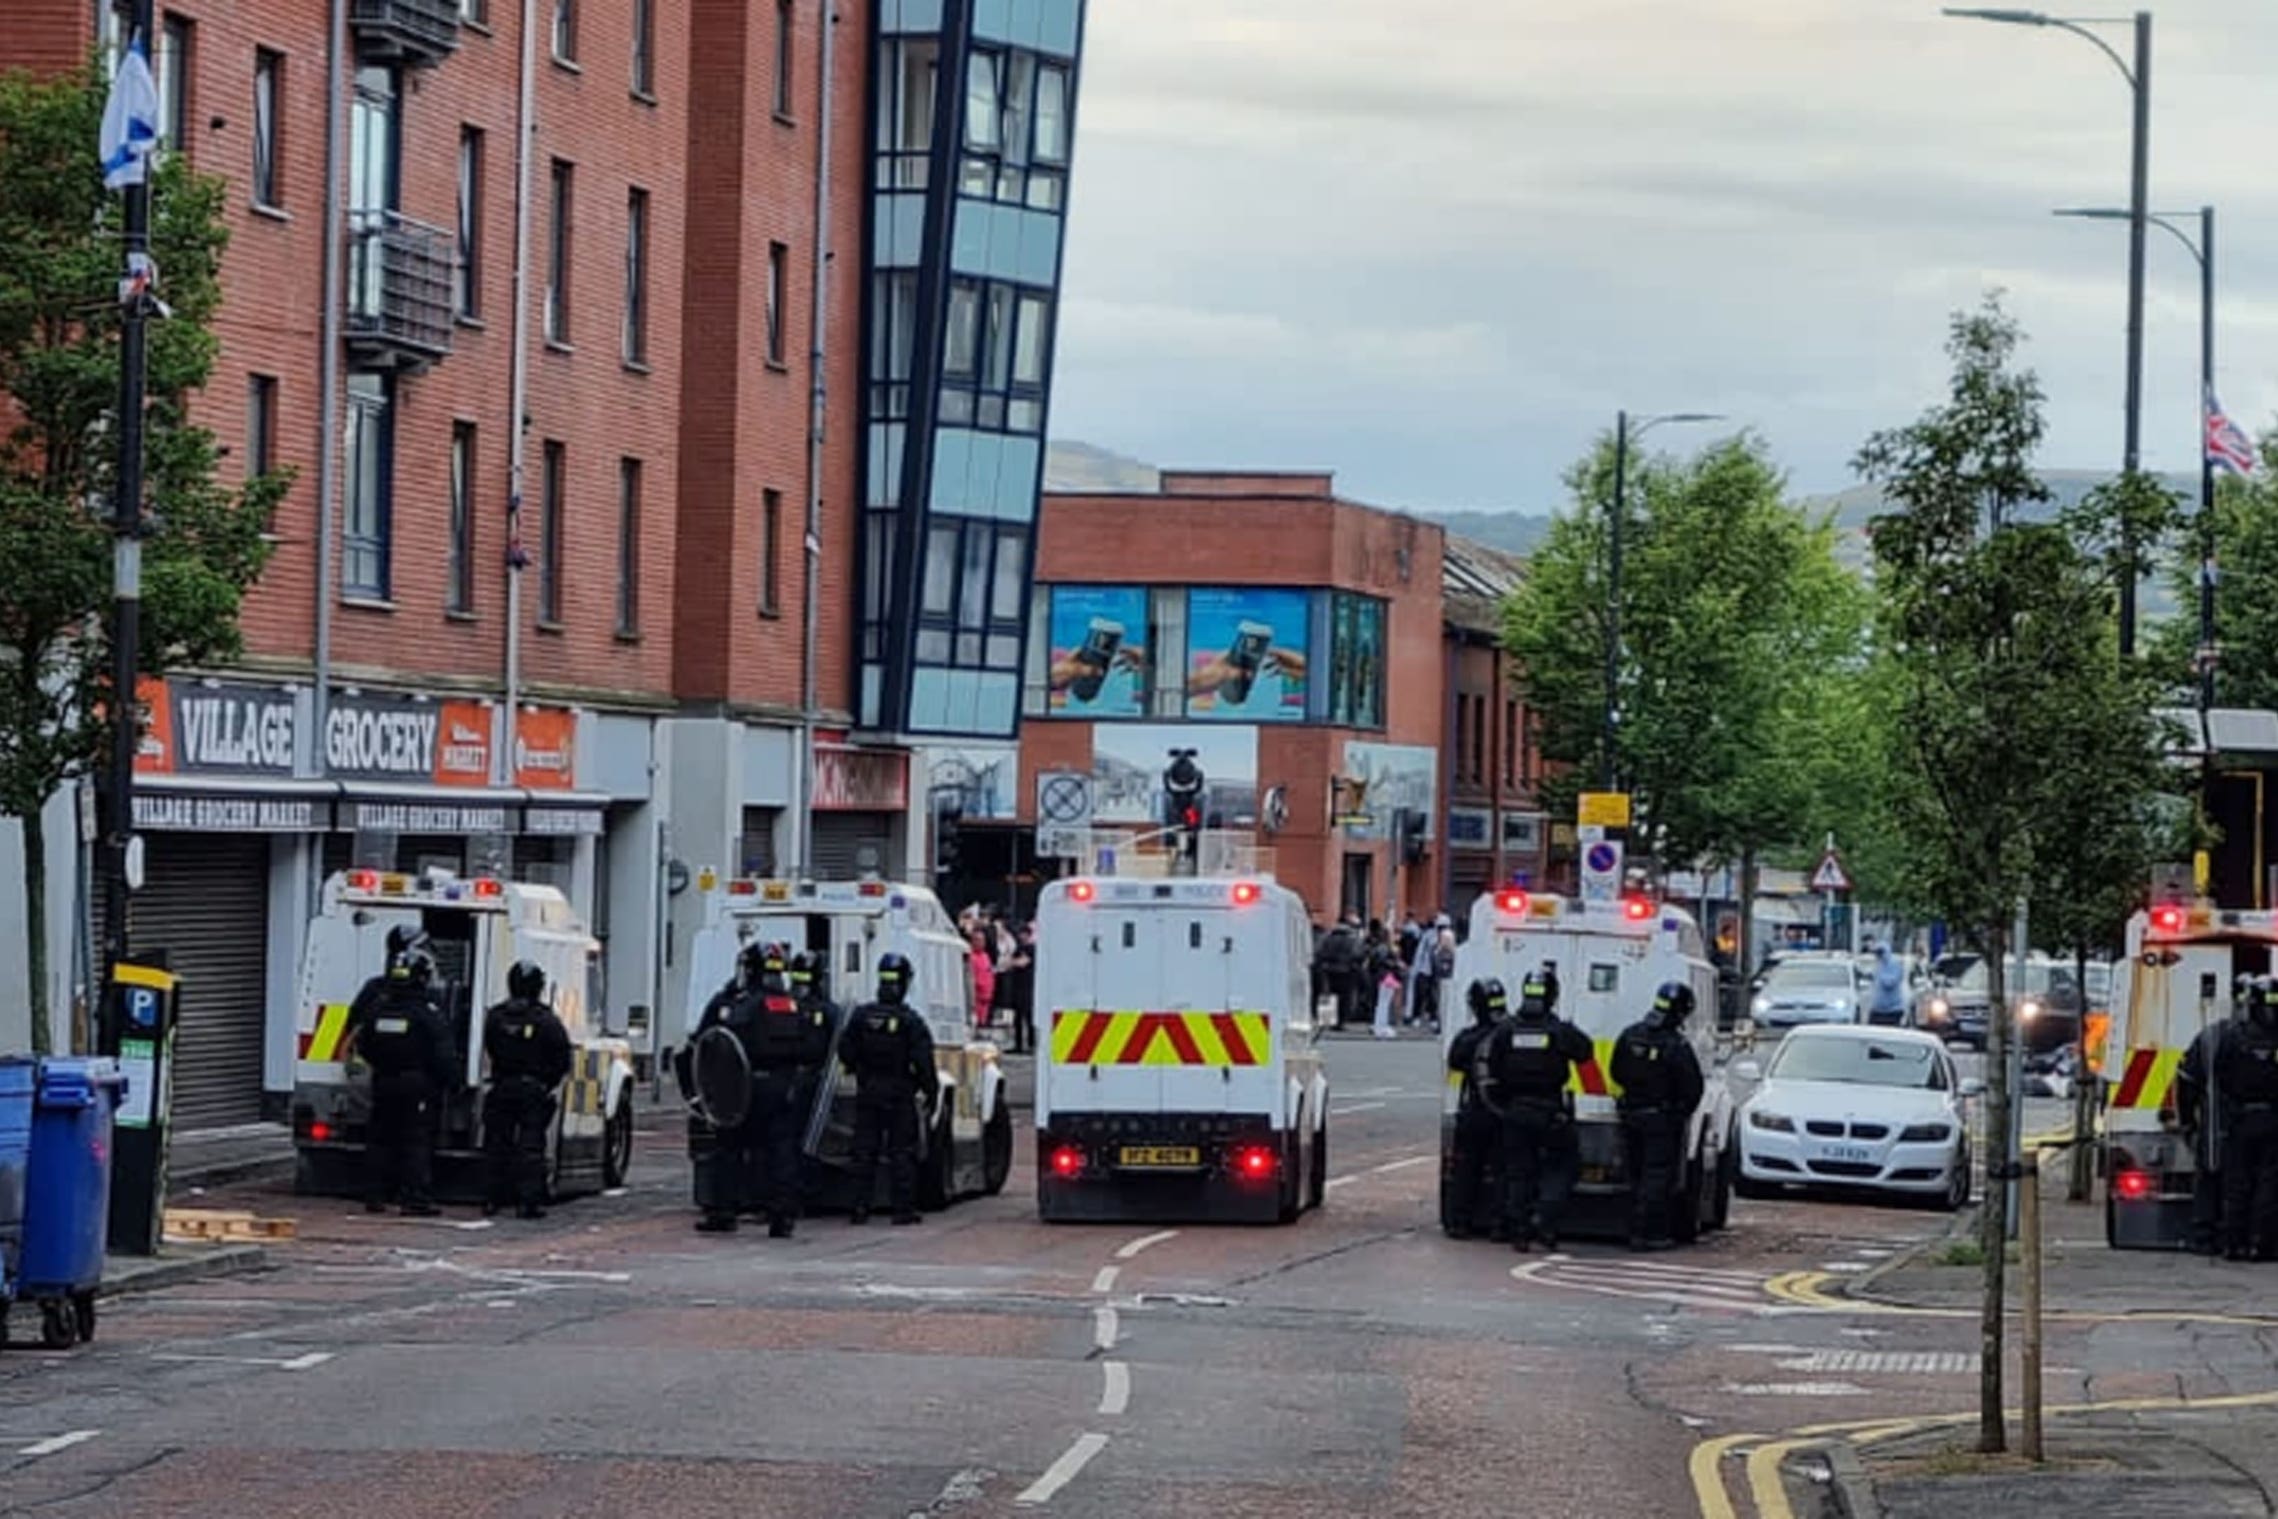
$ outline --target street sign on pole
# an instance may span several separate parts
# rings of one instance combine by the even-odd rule
[[[1621,829],[1628,829],[1631,821],[1631,799],[1628,794],[1616,792],[1585,792],[1578,796],[1577,825]]]
[[[1621,881],[1624,849],[1620,841],[1601,839],[1584,845],[1582,855],[1581,886],[1583,900],[1591,902],[1611,902],[1617,898]]]
[[[1853,888],[1853,882],[1836,851],[1831,846],[1823,855],[1810,881],[1811,889],[1830,894],[1848,894]]]

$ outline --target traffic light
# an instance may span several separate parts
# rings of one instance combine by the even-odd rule
[[[954,806],[945,806],[935,813],[934,842],[935,873],[937,881],[955,875],[960,862],[960,830],[962,808]]]
[[[1177,857],[1185,873],[1194,874],[1199,852],[1199,836],[1204,824],[1205,775],[1196,761],[1196,751],[1190,748],[1177,748],[1169,751],[1171,761],[1164,774],[1166,827],[1177,835]]]

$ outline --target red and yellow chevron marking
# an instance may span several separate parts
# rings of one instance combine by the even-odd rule
[[[317,1021],[313,1030],[302,1032],[299,1041],[299,1059],[306,1062],[327,1063],[339,1061],[346,1031],[349,1008],[347,1004],[326,1004],[319,1007]]]
[[[1610,1077],[1611,1058],[1617,1041],[1612,1039],[1593,1040],[1595,1052],[1591,1060],[1577,1065],[1571,1070],[1566,1086],[1569,1093],[1599,1097],[1619,1097],[1621,1089]]]
[[[2160,1109],[2167,1105],[2183,1054],[2179,1049],[2152,1047],[2134,1047],[2129,1050],[2123,1074],[2114,1091],[2110,1106],[2125,1109]]]
[[[1079,1065],[1250,1067],[1265,1065],[1271,1056],[1269,1015],[1261,1012],[1160,1012],[1085,1010],[1056,1010],[1052,1017],[1052,1057],[1055,1063]]]

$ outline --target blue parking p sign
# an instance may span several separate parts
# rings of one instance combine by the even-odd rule
[[[160,993],[158,989],[144,986],[126,986],[125,991],[125,1014],[128,1024],[135,1029],[153,1030],[158,1027],[160,1016]]]

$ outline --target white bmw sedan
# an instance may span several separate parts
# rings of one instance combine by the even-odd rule
[[[1904,1029],[1817,1025],[1793,1029],[1761,1070],[1748,1060],[1735,1064],[1734,1075],[1761,1082],[1739,1113],[1740,1191],[1745,1196],[1766,1196],[1786,1185],[1876,1189],[1933,1200],[1951,1211],[1966,1205],[1971,1193],[1971,1161],[1964,1103],[1981,1089],[1978,1081],[1961,1081],[1942,1042],[1930,1034]]]

